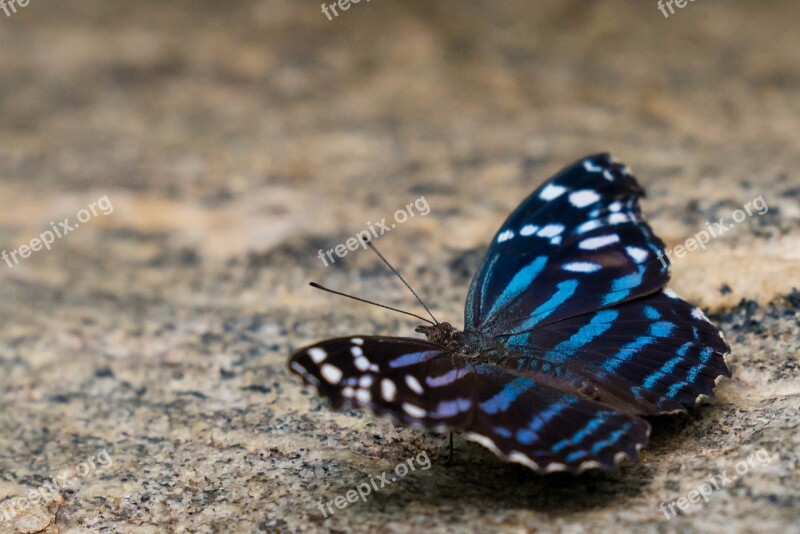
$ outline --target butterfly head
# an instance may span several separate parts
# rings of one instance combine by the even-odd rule
[[[443,322],[430,326],[420,325],[415,330],[416,332],[424,334],[430,342],[446,346],[450,344],[454,340],[455,336],[459,331],[449,323]]]

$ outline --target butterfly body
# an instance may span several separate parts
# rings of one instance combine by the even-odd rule
[[[507,353],[507,349],[500,341],[477,330],[458,331],[450,323],[444,322],[429,326],[421,325],[416,328],[417,332],[425,334],[429,342],[439,345],[444,349],[459,353],[464,356],[488,363],[494,359],[503,358]]]
[[[731,375],[722,357],[730,350],[718,331],[699,310],[667,289],[668,265],[660,260],[664,246],[642,218],[637,201],[644,193],[627,169],[601,154],[578,161],[540,186],[510,215],[495,236],[470,287],[465,308],[465,329],[460,331],[447,322],[416,327],[428,340],[378,336],[355,336],[328,340],[296,351],[289,360],[290,368],[319,390],[335,407],[362,406],[406,424],[441,431],[458,431],[506,459],[542,472],[614,469],[624,458],[635,459],[648,439],[650,426],[639,416],[679,412],[710,396],[719,378]]]

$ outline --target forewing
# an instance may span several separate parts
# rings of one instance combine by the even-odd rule
[[[605,307],[657,291],[668,281],[668,262],[662,259],[664,246],[642,218],[638,201],[644,192],[622,164],[613,163],[607,153],[586,158],[565,169],[538,188],[509,216],[495,236],[470,287],[465,309],[466,328],[478,329],[490,335],[522,331]]]
[[[505,341],[510,350],[518,356],[507,364],[514,369],[580,377],[594,384],[604,402],[622,406],[635,413],[662,413],[679,411],[710,395],[719,378],[731,376],[723,357],[730,350],[717,328],[709,322],[701,310],[682,300],[670,290],[665,290],[606,309],[538,327],[529,332],[510,336]]]

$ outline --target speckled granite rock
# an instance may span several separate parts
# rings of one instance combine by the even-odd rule
[[[798,3],[694,2],[665,20],[653,2],[361,2],[329,22],[316,5],[291,2],[34,2],[0,19],[0,244],[13,251],[106,196],[112,207],[13,267],[0,267],[0,532],[475,531],[800,532],[800,377],[798,372],[800,288],[800,99]],[[424,194],[432,209],[381,238],[381,246],[442,317],[459,325],[467,284],[488,239],[509,210],[551,172],[580,156],[607,149],[631,165],[650,194],[643,209],[670,248],[761,195],[770,208],[674,264],[672,287],[708,310],[732,343],[733,379],[722,384],[713,402],[683,417],[660,417],[640,463],[606,475],[539,477],[459,439],[456,465],[443,467],[446,437],[407,430],[358,412],[333,413],[284,369],[289,350],[322,337],[354,332],[412,334],[414,325],[397,315],[337,300],[307,288],[309,279],[408,308],[415,304],[369,254],[354,252],[326,269],[316,256]],[[325,520],[318,506],[425,451],[432,463]],[[766,459],[671,520],[659,510],[749,457]]]

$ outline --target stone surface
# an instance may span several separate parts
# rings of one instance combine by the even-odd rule
[[[455,531],[800,532],[800,375],[798,371],[800,286],[800,52],[797,2],[692,2],[665,20],[653,2],[360,2],[329,22],[314,3],[267,1],[167,2],[33,1],[8,18],[0,12],[0,229],[2,248],[13,251],[90,205],[112,207],[13,267],[0,266],[0,532]],[[369,254],[355,251],[326,269],[316,256],[423,195],[431,208],[382,237],[379,244],[442,318],[460,325],[465,291],[483,248],[509,210],[550,173],[584,154],[608,150],[632,167],[649,193],[643,211],[671,248],[760,196],[769,212],[749,218],[700,251],[675,260],[671,287],[707,309],[731,342],[733,379],[722,383],[713,402],[684,416],[653,419],[654,435],[640,462],[612,474],[539,477],[457,437],[457,462],[445,468],[446,437],[402,428],[360,412],[333,413],[284,368],[289,351],[313,340],[348,333],[413,334],[413,323],[400,316],[312,291],[309,279],[411,310],[418,306]],[[324,520],[318,506],[424,452],[432,463]],[[669,520],[659,509],[763,450],[739,478]],[[46,481],[63,473],[69,485],[48,493]],[[6,519],[13,502],[29,505]]]

